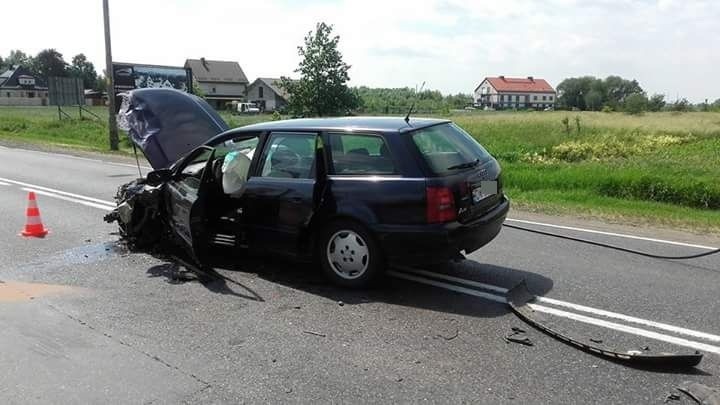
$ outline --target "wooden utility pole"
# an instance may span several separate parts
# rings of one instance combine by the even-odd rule
[[[106,74],[107,90],[109,115],[108,116],[109,138],[110,149],[114,151],[119,150],[119,143],[116,116],[114,81],[114,75],[112,63],[111,38],[110,35],[109,10],[108,0],[103,0],[104,27],[106,62]]]

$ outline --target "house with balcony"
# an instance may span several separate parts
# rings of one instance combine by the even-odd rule
[[[555,89],[544,79],[539,79],[529,76],[526,78],[513,78],[502,76],[496,77],[487,77],[474,89],[474,102],[476,107],[498,109],[532,109],[541,110],[555,107],[557,96]]]
[[[43,78],[37,77],[28,69],[19,65],[14,65],[4,72],[0,73],[0,106],[41,106],[48,105],[48,87]]]

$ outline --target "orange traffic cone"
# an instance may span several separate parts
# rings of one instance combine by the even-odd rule
[[[39,209],[37,205],[35,193],[31,191],[28,194],[28,204],[26,212],[26,224],[24,230],[21,232],[22,236],[31,237],[39,237],[41,238],[47,235],[48,231],[42,223]]]

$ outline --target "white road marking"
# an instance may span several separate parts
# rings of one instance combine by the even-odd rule
[[[549,314],[574,320],[580,322],[615,330],[631,334],[661,341],[711,353],[720,354],[720,347],[663,334],[655,332],[607,321],[569,312],[534,304],[528,304],[532,309],[539,312],[544,312]]]
[[[10,184],[2,182],[0,182],[0,186],[10,186]]]
[[[47,187],[40,186],[23,182],[13,180],[0,177],[0,181],[6,182],[24,187],[32,188],[34,190],[41,190],[50,193],[61,195],[72,198],[109,206],[110,208],[114,208],[117,205],[113,202],[103,200],[77,194],[67,192]]]
[[[601,235],[618,237],[666,244],[710,250],[715,250],[719,248],[709,246],[686,243],[653,238],[637,236],[633,235],[603,231],[560,225],[531,221],[508,218],[506,220],[508,221],[541,226],[567,230],[598,234]]]
[[[679,334],[720,343],[720,336],[712,334],[685,328],[626,315],[582,305],[545,297],[537,297],[537,301],[543,303],[572,309],[576,311],[589,313],[598,316],[621,320],[627,322],[663,330]],[[499,286],[483,283],[443,274],[413,268],[401,267],[401,270],[425,276],[458,283],[499,293],[506,294],[508,289]]]
[[[27,191],[32,191],[37,194],[46,196],[79,204],[108,211],[115,209],[112,207],[74,198],[41,190],[40,189],[30,188],[23,187],[22,190]]]
[[[607,321],[556,309],[537,304],[529,304],[533,310],[538,311],[588,324],[661,341],[702,351],[716,354],[720,354],[720,347],[667,335],[660,333]],[[395,277],[429,285],[465,294],[483,298],[501,303],[507,303],[506,297],[476,290],[469,288],[395,271],[389,271],[388,274]]]

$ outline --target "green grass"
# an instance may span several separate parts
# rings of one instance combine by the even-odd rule
[[[501,162],[506,190],[516,206],[524,209],[608,219],[613,221],[656,224],[702,231],[720,232],[720,113],[650,113],[636,117],[620,113],[582,112],[483,112],[475,111],[448,116],[482,143]],[[59,145],[107,152],[106,112],[101,108],[92,108],[102,119],[68,120],[58,121],[56,109],[49,107],[22,108],[0,107],[0,139]],[[223,118],[233,127],[271,120],[271,115],[241,116],[222,113]],[[124,139],[123,148],[128,152],[130,144]],[[568,127],[561,121],[568,117]]]

